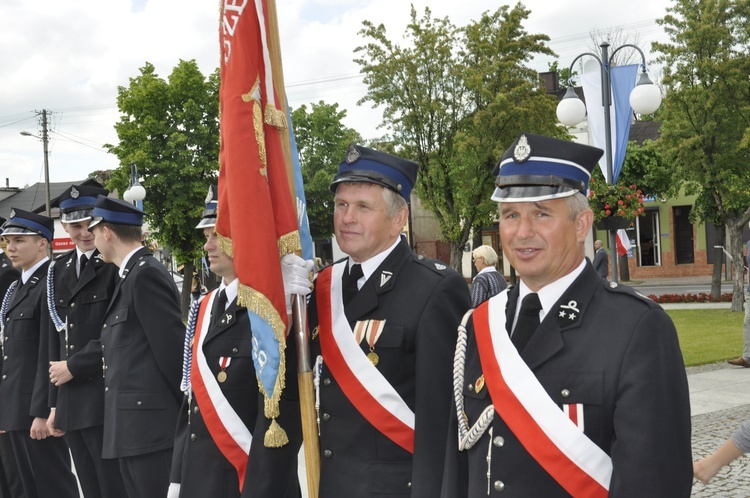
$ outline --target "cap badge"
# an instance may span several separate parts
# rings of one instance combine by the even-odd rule
[[[525,134],[522,134],[519,138],[513,153],[514,160],[519,163],[523,163],[530,157],[531,153],[531,149]]]
[[[213,199],[213,190],[210,186],[208,192],[206,199],[205,197],[205,202],[206,204],[210,203]]]
[[[15,210],[13,209],[11,209],[10,216],[10,218],[15,218],[16,216]]]
[[[351,164],[355,162],[359,159],[361,154],[354,144],[351,144],[347,152],[346,159],[345,159],[348,164]]]
[[[80,192],[74,187],[71,187],[71,189],[70,194],[71,198],[76,199],[80,196]]]

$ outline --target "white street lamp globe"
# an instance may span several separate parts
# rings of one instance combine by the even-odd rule
[[[123,193],[123,200],[125,200],[127,202],[132,203],[133,199],[132,193],[130,188]]]
[[[566,94],[557,106],[556,113],[558,120],[566,126],[574,126],[581,122],[585,118],[586,112],[585,104],[583,102],[575,93],[572,87],[568,87]]]
[[[644,71],[641,75],[637,84],[631,93],[629,99],[631,108],[636,112],[643,115],[652,114],[658,109],[661,103],[662,99],[661,91],[657,85],[653,84]]]
[[[132,201],[141,201],[145,198],[146,194],[145,188],[137,181],[130,189],[130,194],[132,198]]]

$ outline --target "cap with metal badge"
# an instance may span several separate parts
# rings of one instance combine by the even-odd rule
[[[338,171],[329,187],[334,193],[339,184],[345,182],[363,182],[377,184],[390,189],[400,194],[408,203],[410,199],[410,193],[416,181],[419,165],[412,161],[354,144],[351,144],[344,160],[340,164]]]

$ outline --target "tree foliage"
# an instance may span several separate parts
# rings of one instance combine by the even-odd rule
[[[545,35],[527,33],[522,26],[530,12],[519,4],[513,8],[502,6],[492,13],[486,11],[479,20],[457,29],[448,19],[433,19],[429,7],[419,19],[413,6],[404,45],[398,45],[388,38],[385,26],[364,22],[360,33],[368,42],[354,50],[369,90],[361,102],[369,101],[383,109],[383,124],[392,131],[392,139],[398,153],[421,164],[416,191],[422,203],[436,216],[444,240],[451,244],[451,267],[460,267],[462,248],[469,238],[471,231],[494,221],[497,207],[490,199],[494,186],[493,169],[499,157],[521,131],[564,137],[567,133],[556,125],[554,97],[546,94],[535,71],[526,65],[538,54],[554,55],[546,44],[550,39]]]
[[[661,54],[658,59],[665,64],[663,81],[667,91],[661,115],[663,119],[659,149],[672,166],[674,179],[685,182],[686,192],[697,194],[696,211],[704,220],[719,220],[727,227],[730,238],[730,251],[734,260],[734,290],[733,311],[741,311],[743,288],[743,265],[741,231],[750,219],[750,176],[748,172],[750,124],[750,86],[747,79],[750,72],[749,31],[750,5],[746,0],[677,0],[665,17],[657,21],[664,28],[670,39],[669,43],[654,43],[653,48]]]
[[[200,256],[204,239],[202,232],[194,228],[203,209],[208,186],[217,181],[219,139],[218,116],[218,96],[219,80],[218,69],[206,78],[200,71],[195,61],[181,61],[166,80],[158,76],[153,65],[147,62],[136,77],[130,78],[128,87],[118,86],[117,104],[122,116],[115,126],[120,141],[116,146],[108,145],[109,151],[117,155],[120,165],[113,173],[107,185],[121,193],[129,187],[130,162],[135,162],[147,194],[144,200],[144,209],[154,237],[171,252],[177,263],[185,265],[183,288],[183,310],[187,309],[193,263]]]
[[[341,161],[345,156],[348,145],[353,142],[361,143],[362,139],[357,132],[343,125],[342,121],[346,116],[346,111],[338,109],[338,104],[327,104],[322,101],[309,107],[303,105],[292,111],[292,120],[300,158],[300,168],[303,176],[309,221],[312,238],[317,241],[331,238],[333,231],[333,211],[332,206],[333,196],[329,187]]]

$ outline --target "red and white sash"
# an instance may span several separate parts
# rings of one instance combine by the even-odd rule
[[[237,470],[241,489],[244,483],[245,474],[253,436],[224,395],[215,377],[210,369],[202,348],[210,324],[210,314],[217,291],[215,290],[202,300],[200,307],[193,344],[193,350],[191,366],[191,381],[194,394],[207,428],[213,440],[221,452]]]
[[[568,492],[575,496],[607,497],[612,471],[611,458],[582,432],[549,396],[517,351],[505,329],[507,292],[502,292],[476,308],[473,317],[473,322],[482,369],[495,409],[532,457]]]
[[[414,434],[415,416],[413,412],[379,370],[369,360],[354,337],[353,332],[344,313],[341,285],[331,285],[332,281],[340,282],[346,266],[345,262],[330,267],[320,272],[316,280],[319,327],[319,338],[324,361],[339,384],[345,395],[365,419],[379,431],[398,445],[411,453],[414,451]]]

